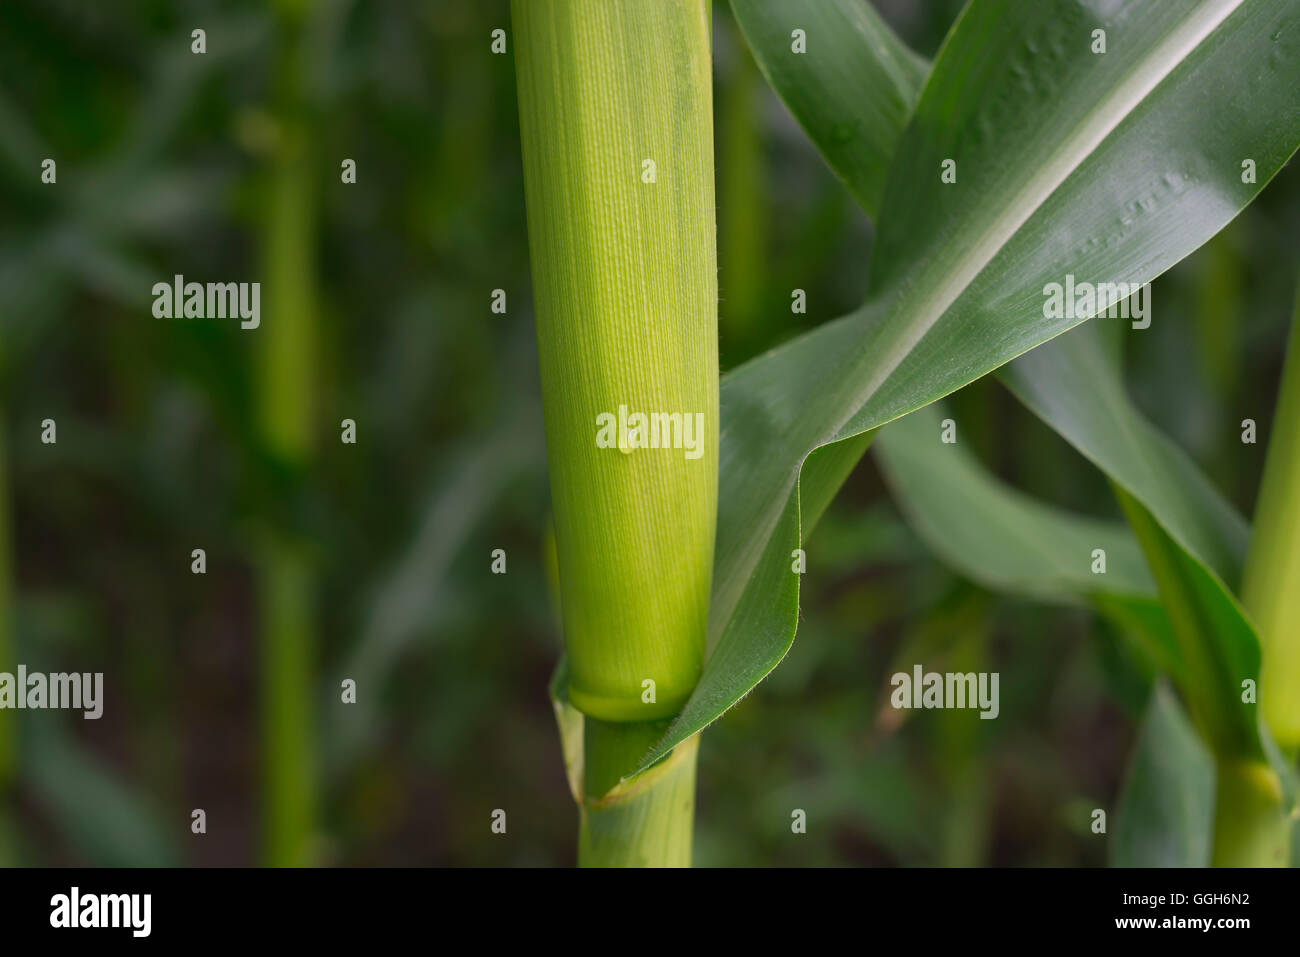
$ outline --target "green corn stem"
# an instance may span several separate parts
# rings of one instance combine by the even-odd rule
[[[277,79],[276,111],[280,134],[269,175],[263,238],[264,314],[260,328],[252,332],[258,352],[258,432],[276,470],[293,481],[304,473],[312,455],[317,300],[313,240],[316,213],[308,119],[300,91],[303,1],[279,4],[284,37]],[[260,676],[264,810],[262,845],[264,861],[274,866],[302,866],[313,862],[312,843],[316,822],[316,751],[312,719],[314,660],[314,577],[306,556],[283,528],[273,528],[258,545],[256,559],[259,586]]]
[[[616,775],[644,755],[665,731],[664,722],[614,723],[587,718],[584,723],[585,778],[583,799],[580,806],[579,865],[586,867],[689,867],[691,863],[695,783],[699,735],[693,736],[673,750],[662,762],[619,784]]]
[[[671,717],[685,701],[699,678],[705,648],[716,517],[718,429],[717,295],[709,3],[705,0],[517,0],[512,6],[524,174],[542,391],[560,578],[561,607],[569,666],[569,700],[588,716],[611,722],[643,722]],[[688,458],[684,448],[611,448],[598,446],[598,416],[619,414],[675,413],[704,419],[698,457]]]
[[[1251,545],[1243,578],[1242,602],[1257,627],[1262,647],[1259,697],[1262,714],[1280,749],[1293,760],[1300,749],[1300,301],[1298,297],[1253,525]]]
[[[1212,859],[1213,866],[1232,867],[1283,867],[1289,864],[1291,822],[1284,809],[1283,794],[1277,773],[1265,762],[1219,758],[1217,762],[1215,820]]]

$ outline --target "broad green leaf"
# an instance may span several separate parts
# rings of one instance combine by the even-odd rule
[[[1145,506],[1182,548],[1197,556],[1217,576],[1228,584],[1238,583],[1249,537],[1249,525],[1205,478],[1190,457],[1144,418],[1129,401],[1116,357],[1107,354],[1101,323],[1119,321],[1101,318],[1016,360],[999,373],[999,378],[1032,411],[1114,481]]]
[[[961,573],[991,589],[1049,601],[1084,604],[1094,608],[1143,651],[1157,669],[1182,678],[1182,658],[1139,547],[1126,527],[1068,513],[1040,503],[992,478],[962,447],[938,442],[943,403],[935,403],[889,425],[882,432],[876,456],[895,498],[914,530],[939,557]],[[1092,574],[1092,549],[1104,549],[1108,566],[1105,575]]]
[[[899,40],[866,0],[811,0],[799,4],[783,0],[732,0],[732,10],[764,75],[863,209],[874,216],[883,191],[886,171],[926,75],[929,66]]]
[[[1172,690],[1164,683],[1156,683],[1114,814],[1114,830],[1109,844],[1111,865],[1121,867],[1205,867],[1210,865],[1215,797],[1215,768],[1213,759],[1195,732]]]
[[[1116,356],[1104,347],[1104,318],[1020,358],[999,374],[1015,395],[1109,477],[1151,564],[1187,670],[1179,682],[1193,715],[1219,753],[1261,754],[1256,705],[1241,703],[1242,681],[1259,679],[1260,647],[1255,631],[1229,587],[1238,580],[1248,537],[1247,524],[1204,478],[1189,457],[1152,426],[1128,401]]]
[[[1040,390],[1037,408],[1049,424],[1061,431],[1122,485],[1126,483],[1181,533],[1174,536],[1235,581],[1239,574],[1246,536],[1244,524],[1174,446],[1129,407],[1112,366],[1104,362],[1089,327],[1012,365],[1005,377],[1014,381],[1017,366],[1033,364],[1040,373],[1032,378]],[[847,67],[838,58],[865,63],[882,72],[899,61],[898,42],[886,25],[867,9],[862,30],[875,56],[854,58],[841,34],[825,61],[783,55],[787,27],[806,16],[785,5],[735,0],[738,19],[752,21],[749,36],[770,78],[837,171],[845,168],[839,160],[843,150],[817,96]],[[1220,582],[1213,584],[1209,607],[1188,607],[1207,603],[1198,591],[1166,596],[1183,607],[1179,621],[1188,629],[1193,621],[1225,613],[1229,627],[1219,634],[1194,629],[1184,638],[1193,646],[1194,659],[1206,663],[1224,655],[1257,674],[1257,642],[1250,625],[1233,612],[1237,604]],[[861,129],[873,131],[878,140],[870,156],[878,170],[881,156],[889,156],[897,136],[899,111],[880,111],[873,102],[857,110]],[[987,561],[964,562],[966,573],[991,587],[1017,591],[1029,590],[1013,569],[1001,569]],[[1222,696],[1223,676],[1204,671],[1197,679],[1205,694]],[[864,5],[813,5],[822,17],[832,12],[844,22]],[[961,568],[948,536],[926,535],[936,551]],[[872,208],[869,191],[853,187],[851,176],[844,177],[868,213]],[[1236,706],[1238,731],[1253,739],[1253,726]],[[1108,395],[1099,398],[1088,386],[1092,379],[1103,378]],[[911,97],[896,84],[878,86],[904,102]],[[964,555],[988,557],[975,541],[964,545]],[[1149,545],[1166,553],[1170,543],[1153,534]],[[912,524],[934,532],[912,508]],[[895,483],[896,496],[906,497],[908,483]],[[1080,446],[1081,432],[1098,440]],[[1181,563],[1179,556],[1165,555],[1170,561]],[[1115,467],[1127,459],[1132,468]],[[1156,632],[1167,638],[1167,628]]]
[[[1182,675],[1181,655],[1156,597],[1156,588],[1139,545],[1125,525],[1073,514],[1042,503],[996,480],[962,444],[945,444],[939,440],[945,405],[938,401],[884,427],[875,442],[875,453],[894,498],[912,528],[939,558],[963,575],[991,589],[1048,601],[1082,605],[1099,611],[1118,626],[1122,633],[1139,645],[1160,671]],[[1095,549],[1105,551],[1105,573],[1093,573]]]
[[[1088,596],[1101,592],[1138,598],[1155,598],[1155,587],[1138,544],[1124,525],[1076,515],[1046,505],[996,480],[961,443],[945,444],[939,439],[947,410],[939,401],[886,426],[875,439],[875,454],[895,499],[909,523],[931,549],[958,572],[991,589],[1058,601],[1084,603]],[[1093,573],[1093,549],[1105,550],[1106,573]]]
[[[1074,326],[1086,317],[1045,319],[1043,287],[1073,273],[1080,281],[1146,283],[1197,248],[1254,198],[1300,144],[1300,5],[1224,0],[1155,5],[1119,0],[1099,10],[1065,0],[972,0],[945,41],[887,175],[865,306],[737,369],[722,382],[720,507],[710,630],[715,645],[696,690],[642,768],[717,718],[777,665],[792,642],[797,616],[797,583],[789,557],[801,541],[800,496],[827,500],[824,479],[801,478],[803,463],[816,451],[833,465],[818,474],[843,475],[859,448],[824,450],[930,403]],[[1093,29],[1108,30],[1108,53],[1094,56],[1089,49]],[[1256,182],[1241,182],[1242,157],[1256,161]],[[956,160],[956,183],[939,180],[945,159]]]
[[[832,84],[845,67],[833,56],[826,59],[786,56],[783,40],[786,23],[804,15],[782,5],[733,0],[742,22],[746,13],[763,27],[750,29],[750,40],[762,62],[780,64],[781,68],[766,67],[769,76],[788,101],[828,160],[835,166],[840,147],[832,131],[808,100],[812,92]],[[1139,432],[1156,450],[1155,457],[1162,468],[1140,491],[1159,494],[1170,488],[1174,494],[1165,496],[1177,509],[1180,498],[1188,500],[1178,511],[1187,518],[1181,523],[1201,545],[1201,555],[1217,555],[1220,568],[1231,569],[1235,580],[1245,539],[1244,524],[1222,502],[1170,443],[1143,422]],[[1083,331],[1028,356],[1024,362],[1050,350],[1059,363],[1073,367],[1074,376],[1063,377],[1058,373],[1038,377],[1041,387],[1066,413],[1094,396],[1082,380],[1088,373],[1080,367],[1099,364],[1100,356],[1085,347],[1077,357],[1069,348],[1084,335]],[[882,73],[899,58],[895,50],[901,45],[877,16],[866,14],[873,42],[859,46],[857,59],[869,62]],[[878,141],[872,157],[887,156],[897,136],[895,126],[872,105],[857,110],[862,127],[872,129]],[[1097,404],[1092,418],[1108,421],[1112,410],[1127,407],[1122,401],[1119,405]],[[831,52],[853,60],[850,44],[839,42],[830,47]],[[1093,430],[1104,437],[1133,437],[1135,432],[1113,429],[1109,433]],[[1015,589],[1016,583],[1004,578],[1000,582],[984,580],[989,586]],[[1113,598],[1102,599],[1114,612],[1127,613],[1134,609],[1114,607]],[[853,190],[863,207],[872,210],[861,190]],[[843,7],[859,10],[865,5],[833,5],[846,17]],[[1192,476],[1185,489],[1179,484],[1184,475]],[[931,543],[944,555],[943,543]],[[1055,427],[1059,420],[1052,416],[1047,422]],[[981,570],[990,571],[989,563],[980,563]],[[1156,630],[1167,637],[1167,626]],[[829,8],[818,6],[823,15]]]

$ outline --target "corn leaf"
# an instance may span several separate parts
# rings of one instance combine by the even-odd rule
[[[1249,525],[1200,472],[1193,460],[1132,407],[1123,383],[1118,358],[1107,350],[1101,323],[1115,321],[1102,318],[1016,360],[999,373],[999,378],[1023,404],[1155,515],[1182,548],[1196,556],[1222,582],[1239,583],[1249,537]]]
[[[1114,828],[1109,845],[1111,865],[1121,867],[1209,867],[1215,796],[1215,768],[1213,759],[1197,735],[1172,690],[1161,682],[1154,688],[1124,782],[1114,817]]]
[[[940,440],[942,421],[948,414],[944,402],[936,402],[882,428],[873,449],[894,497],[909,524],[935,553],[961,574],[991,589],[1065,603],[1086,604],[1090,595],[1104,592],[1128,597],[1154,599],[1157,590],[1137,542],[1123,524],[1072,514],[1042,503],[998,481],[961,443],[945,444]],[[1092,572],[1094,548],[1105,550],[1106,573]]]
[[[1164,575],[1165,600],[1173,602],[1185,646],[1198,672],[1194,687],[1183,686],[1194,697],[1217,699],[1217,736],[1234,750],[1258,751],[1257,724],[1213,663],[1230,668],[1229,674],[1256,679],[1259,665],[1258,639],[1224,582],[1239,580],[1247,527],[1180,452],[1127,404],[1116,367],[1106,361],[1090,326],[1010,365],[1002,376],[1052,425],[1138,499],[1130,508],[1153,510],[1158,527],[1144,538],[1156,564],[1170,572],[1191,562],[1184,575]],[[869,214],[875,201],[870,187],[896,142],[917,75],[899,65],[916,62],[868,5],[837,0],[799,7],[760,0],[733,0],[736,13],[767,76]],[[985,535],[960,546],[979,560],[962,562],[950,533],[925,536],[939,554],[988,586],[1016,592],[1043,586],[1047,567],[1022,570],[1037,572],[1027,580],[992,561]],[[785,55],[785,39],[796,26],[827,49],[814,57]],[[950,519],[972,518],[940,511],[961,496],[929,496],[927,508]],[[893,487],[906,506],[909,490],[925,490],[916,474]],[[1209,591],[1178,588],[1175,583],[1202,579],[1210,571]],[[921,531],[939,531],[914,507],[908,515]],[[851,78],[873,76],[873,89],[855,88]],[[968,475],[961,485],[946,485],[946,492],[973,491]],[[1217,632],[1194,626],[1214,621],[1223,625]],[[827,91],[854,91],[833,101]],[[853,138],[836,131],[855,130]]]
[[[1229,585],[1238,581],[1248,539],[1248,525],[1197,470],[1196,465],[1131,406],[1123,385],[1118,362],[1103,346],[1103,329],[1095,322],[1019,359],[999,375],[1021,400],[1109,477],[1150,563],[1188,671],[1181,685],[1193,716],[1219,754],[1263,756],[1256,704],[1242,702],[1242,681],[1258,681],[1261,644]]]
[[[723,379],[719,523],[710,627],[713,650],[696,689],[660,743],[639,764],[644,768],[720,716],[778,664],[793,640],[799,591],[789,556],[801,543],[800,495],[823,502],[829,498],[824,476],[843,476],[865,444],[862,434],[940,398],[1074,326],[1087,317],[1044,318],[1043,286],[1072,274],[1089,281],[1147,283],[1213,236],[1262,189],[1300,144],[1300,6],[1243,0],[1152,5],[1131,0],[1096,9],[1065,0],[972,0],[944,43],[888,171],[864,307],[743,366]],[[1107,53],[1091,53],[1093,30],[1107,30]],[[1255,182],[1241,182],[1244,158],[1255,162]],[[946,160],[955,160],[956,182],[941,182]],[[814,454],[819,467],[801,478],[803,466]]]
[[[940,442],[941,424],[947,412],[940,401],[885,426],[874,443],[875,455],[894,498],[912,529],[940,559],[959,573],[988,588],[1043,601],[1088,607],[1106,616],[1161,672],[1183,675],[1182,657],[1156,595],[1156,586],[1137,541],[1125,525],[1078,515],[1042,503],[998,481],[963,445]],[[1094,550],[1104,550],[1105,573],[1094,573]]]
[[[813,0],[798,4],[783,0],[732,0],[732,9],[763,74],[822,153],[824,158],[869,215],[875,215],[884,187],[885,173],[928,70],[928,64],[902,43],[866,0]],[[794,52],[801,43],[805,53]]]
[[[1160,595],[1186,662],[1188,703],[1193,716],[1218,755],[1244,754],[1261,759],[1264,755],[1254,701],[1243,703],[1242,682],[1248,680],[1257,682],[1260,657],[1256,633],[1233,596],[1208,569],[1161,528],[1149,510],[1118,486],[1115,491],[1133,528],[1142,544],[1159,586]]]
[[[1164,575],[1165,600],[1173,602],[1185,646],[1198,672],[1193,688],[1180,673],[1185,692],[1199,699],[1217,699],[1216,705],[1200,704],[1196,711],[1216,710],[1217,736],[1233,749],[1258,753],[1257,725],[1221,672],[1210,667],[1214,662],[1241,678],[1258,678],[1259,642],[1224,581],[1238,581],[1247,537],[1247,527],[1177,448],[1135,412],[1126,400],[1116,366],[1105,355],[1091,324],[1012,363],[1001,375],[1036,412],[1138,500],[1130,505],[1145,515],[1150,508],[1158,526],[1143,538],[1157,565],[1169,572],[1183,567],[1184,575]],[[992,561],[983,536],[959,546],[980,560],[962,562],[950,533],[925,536],[938,553],[988,586],[1017,592],[1046,584],[1036,574],[1030,582]],[[780,47],[770,41],[764,52],[787,66],[785,71],[766,68],[775,85],[799,85],[790,74],[796,64],[815,77],[802,86],[821,89],[845,71],[843,65],[777,55]],[[881,71],[898,60],[898,41],[878,17],[866,16],[871,38],[856,44]],[[743,0],[735,0],[739,18],[759,20],[768,31],[806,18],[802,11]],[[839,143],[809,105],[787,93],[793,109],[807,113],[801,120],[834,166]],[[861,126],[877,130],[877,155],[886,155],[897,134],[892,115],[867,106],[856,110]],[[896,494],[906,505],[910,492],[925,491],[914,473],[908,481],[893,483]],[[928,496],[927,508],[950,519],[965,517],[940,512],[952,496]],[[907,509],[914,526],[937,531],[916,508]],[[1209,590],[1178,588],[1177,583],[1203,579]],[[813,8],[825,17],[828,6],[814,3]],[[1203,626],[1216,620],[1223,627],[1214,631]],[[853,190],[868,212],[860,190]],[[1157,632],[1167,638],[1167,627]]]

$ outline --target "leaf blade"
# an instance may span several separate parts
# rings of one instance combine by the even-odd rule
[[[875,444],[875,455],[900,510],[929,547],[958,572],[986,587],[1048,600],[1081,603],[1096,592],[1136,598],[1153,598],[1156,589],[1137,543],[1124,525],[1079,515],[1045,505],[994,479],[962,445],[939,442],[941,421],[945,414],[942,400],[883,427]],[[1104,575],[1091,572],[1092,550],[1104,549],[1107,565]]]
[[[909,524],[934,554],[960,574],[992,590],[1042,601],[1086,606],[1100,613],[1159,670],[1182,679],[1185,665],[1139,545],[1126,525],[1074,514],[1042,503],[996,480],[963,446],[939,443],[943,404],[942,400],[883,427],[874,451],[893,497]],[[1105,573],[1093,573],[1094,549],[1102,549],[1106,560]]]
[[[1017,399],[1100,469],[1146,506],[1183,549],[1195,555],[1225,583],[1239,581],[1249,538],[1249,526],[1204,476],[1183,450],[1176,446],[1132,406],[1121,378],[1118,362],[1105,354],[1101,327],[1089,324],[1018,359],[999,372],[998,377]]]
[[[722,380],[721,492],[710,633],[715,647],[698,688],[642,768],[721,715],[779,662],[792,641],[797,598],[775,603],[746,587],[756,573],[774,583],[774,569],[800,543],[799,502],[802,466],[812,452],[878,427],[953,391],[1084,320],[1042,317],[1042,286],[1068,270],[1138,284],[1150,281],[1213,235],[1256,195],[1300,144],[1300,106],[1279,93],[1300,84],[1300,11],[1249,3],[1206,2],[1154,10],[1133,1],[1111,5],[1106,23],[1140,22],[1121,48],[1139,63],[1123,74],[1107,73],[1096,58],[1067,57],[1055,27],[1092,14],[1072,4],[974,0],[949,35],[902,140],[888,178],[866,305],[740,368]],[[973,189],[941,199],[938,165],[957,132],[973,128],[983,134],[960,168]],[[1257,182],[1241,184],[1236,170],[1244,147],[1257,161]],[[1100,87],[1101,102],[1126,110],[1121,116],[1094,116],[1088,96]],[[1006,131],[979,113],[995,103],[1011,118]],[[757,623],[759,605],[784,618],[781,628]],[[1023,51],[1039,41],[1052,55],[1026,61]],[[1028,147],[1014,137],[1028,131]]]
[[[1239,579],[1248,539],[1248,526],[1185,454],[1132,406],[1121,378],[1118,352],[1105,346],[1106,327],[1091,323],[1019,359],[998,373],[1002,382],[1028,408],[1107,475],[1152,568],[1187,671],[1176,677],[1194,717],[1218,753],[1260,757],[1264,751],[1254,704],[1244,707],[1240,699],[1241,682],[1258,679],[1261,657],[1259,638],[1229,584]]]
[[[819,0],[794,6],[786,0],[731,0],[733,12],[765,78],[822,153],[827,162],[869,216],[875,213],[884,188],[885,172],[924,80],[929,66],[896,37],[869,3],[858,0]],[[794,31],[802,29],[809,53],[796,53]],[[858,55],[865,47],[870,56]]]
[[[1185,692],[1194,719],[1218,756],[1233,755],[1260,759],[1264,756],[1255,704],[1241,701],[1241,685],[1246,679],[1257,682],[1260,661],[1259,640],[1237,601],[1207,567],[1172,538],[1142,503],[1117,486],[1116,494],[1143,548],[1160,589],[1161,603],[1169,618],[1186,664]]]

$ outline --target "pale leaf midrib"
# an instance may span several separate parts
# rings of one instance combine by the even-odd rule
[[[910,310],[911,318],[896,327],[884,353],[871,353],[869,376],[845,406],[840,419],[804,455],[759,519],[761,533],[745,537],[740,552],[724,575],[715,575],[714,601],[724,596],[727,621],[718,621],[714,609],[710,611],[710,650],[725,631],[752,574],[775,533],[787,497],[794,492],[807,455],[822,446],[851,437],[843,432],[876,392],[961,295],[987,267],[1025,224],[1118,126],[1228,18],[1245,0],[1210,0],[1188,16],[1118,84],[1092,108],[1076,130],[1027,181],[1004,210],[952,268],[945,266],[944,281],[928,289],[928,296]],[[914,290],[927,288],[925,283],[915,283]]]
[[[1025,184],[978,239],[967,246],[968,252],[951,267],[943,266],[944,277],[936,287],[919,281],[910,288],[926,290],[927,296],[909,310],[905,299],[902,308],[911,313],[910,320],[897,324],[885,355],[873,354],[869,376],[848,406],[848,410],[829,434],[828,441],[837,438],[877,390],[1042,205],[1127,117],[1233,13],[1245,0],[1211,0],[1169,33],[1163,42],[1086,114],[1084,121]]]

